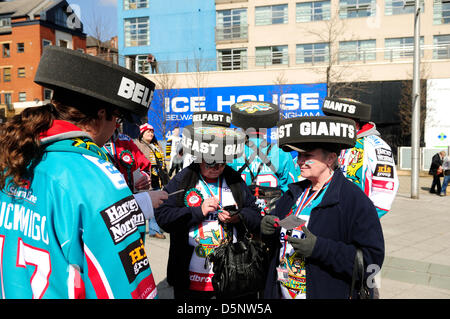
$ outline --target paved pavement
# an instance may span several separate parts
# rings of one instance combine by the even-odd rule
[[[390,212],[381,219],[385,241],[386,256],[381,275],[380,298],[385,299],[445,299],[450,298],[450,195],[442,197],[428,193],[431,182],[431,176],[421,176],[419,180],[419,199],[410,199],[410,184],[411,176],[401,174],[399,191]],[[169,247],[169,236],[166,240],[147,238],[145,245],[155,279],[158,286],[159,298],[164,299],[173,299],[173,291],[166,281],[166,269]]]

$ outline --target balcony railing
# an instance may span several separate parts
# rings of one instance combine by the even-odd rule
[[[320,65],[326,66],[330,63],[337,66],[347,65],[355,63],[372,64],[403,62],[412,62],[412,56],[413,48],[409,46],[394,48],[383,48],[362,50],[342,51],[338,52],[337,58],[332,59],[329,63],[329,56],[325,57],[322,51],[318,50],[309,54],[289,54],[281,52],[274,52],[270,55],[251,56],[247,56],[241,52],[241,54],[228,54],[216,59],[191,59],[164,61],[158,61],[158,73],[165,73],[204,72],[213,71],[250,70],[280,68],[321,66]],[[421,45],[421,52],[423,57],[427,51],[431,51],[426,56],[427,61],[434,60],[450,59],[450,43],[439,45]],[[139,70],[151,70],[146,65],[147,61],[139,61]]]

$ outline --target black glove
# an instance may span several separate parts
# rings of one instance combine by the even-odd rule
[[[302,229],[306,237],[305,239],[296,238],[289,236],[287,237],[287,241],[291,244],[295,251],[296,252],[301,256],[306,258],[311,256],[317,239],[317,237],[310,232],[306,227],[307,226],[303,226]]]
[[[275,225],[274,227],[275,221],[277,218],[278,220],[278,217],[271,215],[267,215],[262,218],[260,226],[261,234],[266,235],[272,235],[275,233],[276,229]]]

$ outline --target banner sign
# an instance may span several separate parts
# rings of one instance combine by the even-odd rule
[[[205,88],[167,89],[161,89],[155,90],[154,96],[149,111],[149,121],[155,128],[157,138],[161,138],[161,132],[159,123],[154,122],[159,121],[164,122],[166,127],[165,132],[171,131],[175,127],[183,127],[192,124],[192,113],[199,111],[216,111],[229,113],[231,105],[244,101],[265,101],[280,105],[281,114],[280,119],[304,116],[316,116],[323,115],[322,108],[323,101],[327,94],[326,83],[320,84],[267,85],[260,86],[219,87]],[[165,114],[165,118],[160,115]]]

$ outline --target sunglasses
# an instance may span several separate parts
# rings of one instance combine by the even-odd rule
[[[205,163],[206,167],[206,168],[211,169],[218,169],[223,167],[227,164],[225,163],[217,163],[213,162],[215,163]]]

